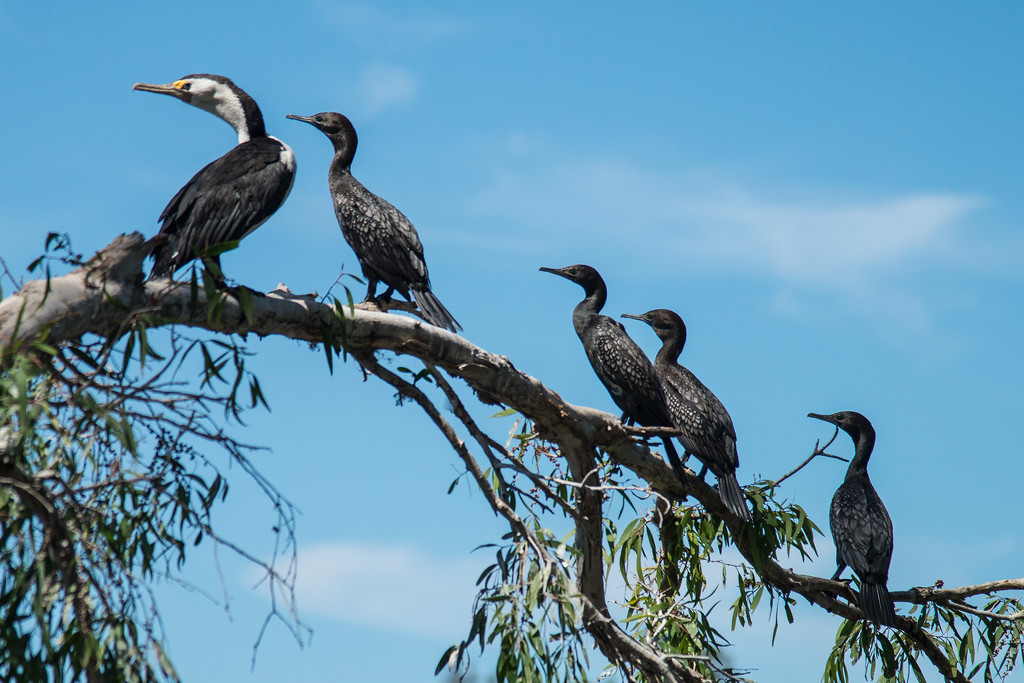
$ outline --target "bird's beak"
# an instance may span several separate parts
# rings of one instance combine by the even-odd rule
[[[312,125],[316,125],[313,120],[313,116],[302,116],[291,114],[287,114],[286,118],[308,123]]]
[[[543,272],[551,273],[572,281],[572,279],[565,273],[563,269],[550,268],[546,267],[540,267],[539,270]]]
[[[809,413],[808,416],[809,417],[825,421],[832,424],[836,424],[835,420],[829,415],[824,415],[813,413]]]
[[[159,84],[137,83],[133,84],[133,91],[137,90],[147,92],[170,95],[186,102],[190,101],[190,95],[189,91],[180,88],[182,81],[177,81],[170,84]]]
[[[620,317],[624,318],[640,320],[646,322],[645,318],[641,315],[627,314],[623,313]]]

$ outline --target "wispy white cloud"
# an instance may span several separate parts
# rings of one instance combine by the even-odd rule
[[[367,116],[373,116],[391,107],[411,102],[418,93],[419,87],[417,82],[410,72],[400,66],[378,62],[366,66],[362,71],[360,78],[359,91]]]
[[[922,254],[955,252],[963,219],[986,203],[981,197],[964,193],[919,193],[868,198],[769,198],[766,193],[739,183],[704,178],[698,173],[667,176],[646,171],[630,164],[605,161],[560,162],[517,175],[502,173],[476,197],[477,210],[518,216],[525,225],[547,234],[552,228],[574,240],[580,232],[629,243],[658,244],[660,256],[704,269],[736,269],[769,275],[786,282],[831,285],[855,289],[878,272],[900,268]],[[520,149],[524,143],[518,137],[515,146]]]
[[[878,272],[899,268],[915,257],[943,249],[956,239],[955,227],[972,211],[983,205],[981,198],[968,195],[918,194],[854,201],[779,202],[733,191],[702,198],[687,198],[680,206],[679,219],[695,225],[694,235],[676,238],[679,250],[724,266],[729,263],[757,269],[788,282],[829,285],[857,289]]]
[[[430,15],[407,8],[388,12],[378,7],[359,3],[337,3],[321,0],[317,6],[322,15],[335,26],[348,38],[377,52],[383,49],[415,49],[463,34],[468,28],[462,20]]]
[[[318,614],[330,618],[418,636],[447,639],[460,635],[469,625],[476,580],[485,562],[479,558],[453,558],[434,555],[408,545],[356,543],[340,541],[315,545],[299,553],[296,604],[301,613]],[[249,579],[258,580],[260,574],[255,571]]]
[[[571,158],[539,140],[518,134],[491,148],[504,163],[475,197],[473,209],[481,214],[517,225],[516,238],[535,238],[551,251],[577,250],[578,245],[602,244],[626,258],[656,266],[671,266],[699,272],[757,278],[768,284],[762,291],[781,313],[817,318],[823,307],[838,308],[871,317],[880,335],[895,330],[894,339],[917,339],[934,332],[935,316],[955,302],[935,296],[925,284],[959,269],[966,272],[1012,259],[1005,247],[1022,257],[1024,249],[1018,239],[1012,245],[982,244],[977,238],[977,216],[988,203],[987,198],[964,192],[851,193],[808,186],[736,178],[703,169],[657,173],[622,160]]]

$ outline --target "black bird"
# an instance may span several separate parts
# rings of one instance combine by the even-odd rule
[[[875,441],[875,432],[869,421],[858,412],[845,411],[827,415],[809,413],[809,417],[832,423],[850,435],[855,444],[855,454],[849,466],[844,482],[835,493],[830,508],[830,526],[837,550],[838,569],[832,578],[838,580],[845,568],[850,566],[860,579],[860,607],[866,618],[878,625],[896,626],[896,617],[893,601],[887,589],[888,572],[893,549],[893,531],[891,519],[884,505],[871,483],[867,471],[867,466]]]
[[[688,369],[678,364],[677,360],[685,344],[687,332],[684,322],[674,311],[656,308],[641,315],[622,314],[624,318],[640,320],[651,326],[663,343],[656,356],[653,366],[662,386],[674,426],[682,432],[680,439],[687,453],[697,456],[704,465],[712,470],[718,479],[721,498],[734,514],[745,520],[751,519],[744,496],[735,476],[739,463],[736,445],[736,434],[731,417],[717,397]]]
[[[287,115],[291,119],[306,122],[321,130],[333,143],[335,154],[330,165],[328,179],[336,216],[344,237],[355,253],[368,283],[366,301],[375,298],[377,285],[380,280],[388,286],[381,298],[388,299],[395,290],[410,300],[410,291],[424,317],[434,325],[456,332],[462,328],[431,291],[429,277],[422,246],[415,227],[396,207],[368,190],[352,176],[351,165],[357,146],[356,130],[348,118],[339,113],[323,112],[312,116]]]
[[[280,140],[267,135],[261,112],[253,99],[226,77],[208,74],[192,74],[166,85],[135,83],[133,90],[166,94],[214,114],[232,126],[238,134],[238,145],[199,171],[170,201],[159,217],[162,224],[160,233],[168,236],[168,241],[154,249],[155,264],[149,278],[172,277],[175,271],[214,245],[242,239],[262,224],[282,205],[289,193],[295,176],[296,165],[293,151]],[[219,256],[212,256],[213,260],[219,268]]]
[[[596,269],[586,265],[573,265],[558,269],[542,267],[541,271],[556,274],[582,286],[586,296],[575,308],[573,314],[574,328],[582,343],[586,354],[595,372],[623,413],[621,420],[625,423],[632,421],[644,426],[673,426],[661,385],[650,362],[643,352],[628,335],[622,325],[613,319],[600,313],[605,303],[607,294],[606,285]],[[684,485],[686,480],[682,464],[670,439],[667,435],[663,440],[670,464]]]

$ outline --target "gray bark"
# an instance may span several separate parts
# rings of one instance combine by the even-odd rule
[[[52,345],[75,341],[88,333],[115,338],[127,330],[133,316],[143,312],[165,324],[187,325],[225,334],[279,335],[316,344],[325,343],[324,329],[332,331],[334,342],[341,339],[341,320],[334,308],[308,296],[295,295],[281,287],[265,295],[253,295],[250,315],[246,315],[238,296],[226,295],[220,316],[208,318],[206,296],[201,286],[195,297],[191,285],[167,280],[143,282],[142,262],[153,246],[135,233],[121,236],[83,266],[63,276],[30,282],[0,303],[0,359],[41,338]],[[715,490],[689,472],[684,485],[663,460],[655,455],[611,414],[568,403],[537,379],[517,370],[508,358],[487,351],[457,335],[410,317],[394,315],[360,304],[343,310],[347,350],[357,358],[382,350],[414,356],[465,381],[482,401],[512,407],[533,422],[541,438],[557,445],[576,482],[595,477],[598,449],[645,481],[650,488],[668,499],[680,501],[691,495],[711,513],[724,520],[744,557],[754,563],[742,522],[726,508]],[[693,670],[629,636],[609,615],[605,599],[601,491],[582,487],[576,501],[578,564],[578,584],[585,602],[585,626],[611,661],[625,661],[656,678],[667,680],[704,680]],[[784,591],[797,593],[828,611],[849,619],[862,618],[859,609],[837,598],[853,596],[847,583],[797,574],[770,559],[755,568],[764,581]],[[953,669],[937,644],[908,617],[900,617],[898,628],[916,642],[948,680],[965,681],[963,674]],[[978,594],[969,589],[927,593],[927,588],[892,594],[895,599],[919,603]],[[1020,588],[1024,579],[1020,579],[1007,589]]]

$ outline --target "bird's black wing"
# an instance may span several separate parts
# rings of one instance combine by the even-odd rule
[[[335,199],[335,209],[345,237],[355,252],[366,275],[373,276],[403,293],[411,287],[418,288],[428,286],[428,273],[423,254],[423,248],[414,226],[396,207],[368,190],[354,178],[348,177],[344,187],[331,188]]]
[[[719,399],[688,369],[675,363],[658,363],[657,368],[665,390],[666,400],[674,423],[683,433],[680,439],[687,451],[696,455],[704,461],[730,472],[734,471],[739,465],[736,443],[736,433],[731,417]]]
[[[868,479],[858,478],[844,482],[839,488],[833,498],[830,511],[830,524],[839,560],[853,569],[862,580],[866,579],[885,585],[893,549],[893,532],[891,520],[881,500]]]
[[[644,353],[628,335],[621,324],[606,316],[594,315],[581,337],[587,355],[595,372],[607,389],[615,402],[629,417],[646,426],[671,426],[664,395],[650,362]]]
[[[169,274],[195,257],[196,252],[215,244],[242,239],[266,220],[279,208],[289,193],[294,176],[294,165],[282,164],[283,144],[271,138],[256,138],[237,146],[199,171],[171,200],[160,216],[162,234],[168,235],[171,240],[156,253],[157,265],[153,271],[171,269]]]

